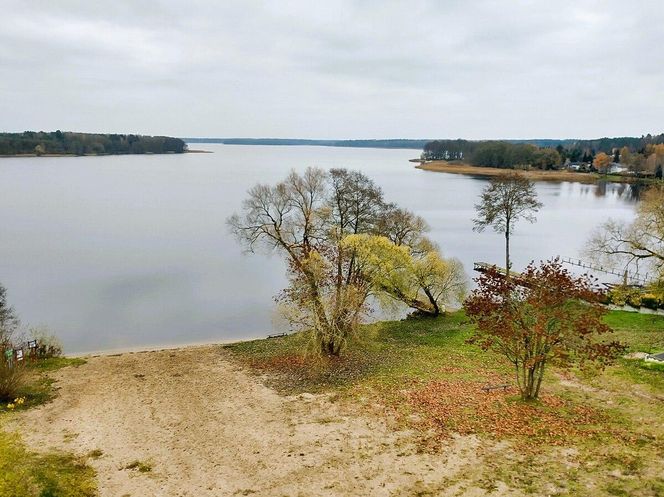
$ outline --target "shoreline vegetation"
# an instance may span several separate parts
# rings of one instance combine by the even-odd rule
[[[91,357],[47,374],[55,398],[42,406],[0,413],[3,437],[19,437],[7,445],[29,451],[36,466],[10,465],[8,476],[19,468],[45,474],[62,495],[96,495],[90,478],[95,475],[100,495],[182,494],[209,495],[294,495],[300,493],[347,495],[391,494],[452,495],[463,489],[470,495],[490,493],[499,497],[554,494],[562,496],[657,495],[664,491],[657,455],[662,449],[662,371],[639,358],[624,358],[603,370],[577,368],[571,371],[554,368],[546,379],[540,402],[520,403],[509,365],[497,354],[467,342],[473,328],[463,310],[435,318],[380,322],[362,326],[361,333],[351,339],[344,357],[328,358],[304,352],[310,336],[305,332],[278,338]],[[615,337],[629,344],[631,354],[657,351],[664,346],[664,317],[613,311],[605,317]],[[483,386],[505,384],[510,387],[484,392]],[[51,459],[37,458],[48,446]],[[58,461],[57,469],[49,469],[50,461]],[[194,474],[182,469],[196,467]],[[353,473],[360,478],[342,478]]]
[[[593,184],[599,181],[605,181],[621,183],[645,183],[657,181],[651,178],[640,178],[610,174],[606,175],[594,172],[580,172],[565,170],[547,170],[535,169],[525,170],[480,166],[455,161],[411,159],[410,162],[417,163],[415,168],[428,171],[486,177],[496,177],[511,171],[516,171],[533,181],[576,182],[587,184]]]
[[[526,176],[538,180],[593,182],[597,179],[622,182],[648,182],[662,178],[664,174],[664,134],[654,135],[649,134],[638,137],[620,137],[589,140],[561,140],[557,143],[545,143],[541,144],[500,140],[433,140],[425,145],[419,159],[424,169],[441,171],[447,163],[467,167],[471,166],[490,168],[495,171],[483,171],[483,177],[501,174],[494,169],[526,171]],[[567,173],[598,173],[597,176],[574,176]],[[444,172],[461,172],[460,168],[450,168]],[[538,170],[547,173],[539,175]]]
[[[53,132],[42,132],[26,131],[22,133],[0,133],[0,157],[40,157],[118,155],[133,154],[172,154],[183,153],[187,151],[187,145],[182,139],[164,136],[151,136],[131,134],[113,134],[66,132],[57,130]]]
[[[100,157],[124,155],[173,155],[182,153],[183,154],[210,154],[214,153],[213,151],[200,149],[188,149],[181,152],[153,152],[135,153],[131,152],[121,153],[88,153],[84,154],[62,153],[52,153],[38,154],[34,153],[9,155],[0,155],[0,158],[33,158],[37,157],[50,158],[77,157]]]

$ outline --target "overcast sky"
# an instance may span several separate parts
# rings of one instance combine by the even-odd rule
[[[135,1],[0,0],[0,131],[61,130],[99,132],[131,132],[180,136],[346,138],[550,138],[637,135],[664,132],[664,0],[546,0],[332,1]]]

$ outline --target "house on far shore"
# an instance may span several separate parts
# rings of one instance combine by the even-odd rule
[[[565,163],[562,165],[563,169],[566,169],[570,171],[579,172],[587,172],[589,169],[587,164],[586,163],[578,162],[571,162],[568,158]]]
[[[658,354],[649,354],[645,357],[645,361],[651,362],[664,363],[664,352],[662,352]]]
[[[609,165],[608,172],[610,174],[619,174],[624,172],[628,170],[627,167],[626,167],[621,164],[613,162]]]

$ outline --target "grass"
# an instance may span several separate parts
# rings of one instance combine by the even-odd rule
[[[471,329],[463,313],[449,314],[445,319],[430,319],[383,322],[364,326],[358,336],[350,339],[345,352],[339,358],[326,358],[307,352],[309,344],[307,334],[296,334],[281,338],[243,342],[226,346],[241,360],[258,371],[276,373],[267,381],[276,389],[287,394],[307,392],[318,392],[333,389],[346,390],[364,382],[388,386],[400,385],[404,380],[411,379],[425,380],[440,377],[441,369],[456,363],[460,364],[459,368],[447,371],[448,375],[468,379],[479,379],[482,375],[482,368],[490,364],[495,365],[496,359],[492,353],[484,353],[478,348],[465,343],[470,336]],[[510,371],[508,366],[496,368],[504,375]]]
[[[147,473],[151,472],[153,468],[151,463],[135,460],[127,465],[124,469],[135,470],[141,473]]]
[[[43,373],[55,371],[64,367],[72,366],[77,367],[85,363],[85,360],[77,358],[53,357],[26,364],[27,383],[19,389],[16,397],[24,398],[25,401],[22,406],[17,406],[15,410],[27,409],[45,403],[52,399],[55,394],[53,387],[53,381],[49,376]],[[0,413],[8,411],[7,406],[7,402],[0,402]],[[10,401],[14,399],[6,399]]]
[[[607,324],[615,330],[612,337],[627,344],[631,352],[640,352],[655,353],[664,351],[664,317],[658,315],[644,314],[620,311],[609,312],[606,318]]]
[[[85,459],[62,453],[50,452],[38,454],[27,450],[17,434],[4,432],[1,428],[3,421],[11,414],[4,403],[0,407],[0,496],[51,497],[87,497],[97,495],[97,491],[94,470],[86,464]],[[48,401],[55,395],[52,381],[43,373],[69,366],[77,366],[86,362],[79,359],[59,358],[52,358],[27,365],[29,382],[21,389],[19,396],[25,398],[23,405],[17,406],[15,410],[27,409]]]
[[[97,495],[94,471],[81,459],[68,455],[55,453],[37,454],[27,451],[17,435],[0,431],[0,495],[4,496],[75,497],[87,497]]]
[[[283,393],[332,392],[335,397],[352,401],[419,432],[423,450],[435,450],[445,446],[447,437],[457,433],[476,436],[486,441],[481,447],[484,463],[465,478],[480,485],[498,480],[525,493],[578,496],[627,495],[639,497],[664,495],[664,479],[660,471],[664,456],[664,372],[662,367],[639,360],[622,359],[603,370],[588,368],[569,371],[552,369],[547,373],[540,402],[522,403],[515,387],[484,393],[482,385],[515,384],[510,364],[498,354],[484,351],[466,342],[473,332],[462,311],[441,318],[378,323],[362,327],[358,337],[351,339],[342,358],[328,359],[306,353],[309,339],[303,333],[276,339],[239,343],[228,347],[237,359],[260,373],[265,373],[269,384]],[[627,344],[632,352],[658,352],[664,349],[664,317],[623,312],[611,312],[605,319],[614,330],[611,337]]]

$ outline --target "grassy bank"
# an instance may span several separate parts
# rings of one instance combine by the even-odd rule
[[[538,403],[526,404],[519,400],[510,366],[502,357],[465,343],[473,330],[460,311],[438,319],[388,322],[365,326],[359,336],[349,343],[347,352],[342,358],[329,360],[301,353],[307,346],[307,336],[301,335],[237,344],[229,347],[238,359],[258,372],[265,372],[271,385],[285,393],[324,392],[342,400],[360,401],[367,410],[394,422],[396,426],[416,430],[420,435],[423,450],[439,450],[457,434],[480,437],[483,455],[489,462],[467,479],[490,489],[498,479],[511,488],[538,495],[618,495],[655,496],[664,493],[664,482],[660,469],[664,454],[664,373],[642,361],[623,359],[602,371],[588,367],[569,371],[550,370],[545,380],[544,393]],[[631,351],[664,350],[664,317],[614,312],[606,318],[618,338],[629,344]],[[509,387],[485,392],[482,386],[503,384]]]
[[[34,453],[27,450],[17,434],[8,432],[4,428],[5,421],[22,410],[37,406],[50,400],[55,394],[53,380],[44,374],[65,367],[75,367],[85,362],[80,359],[60,358],[54,358],[39,361],[28,366],[28,380],[17,396],[25,401],[9,409],[6,402],[0,403],[0,496],[51,497],[87,497],[97,495],[94,470],[86,464],[85,460],[68,454],[52,452]]]
[[[559,171],[546,171],[534,169],[535,170],[519,171],[533,181],[576,182],[588,184],[593,184],[599,181],[605,181],[623,183],[641,183],[648,184],[657,181],[652,179],[642,179],[617,175],[602,175],[597,173],[575,172],[563,170]],[[512,170],[490,167],[475,166],[468,164],[455,162],[441,161],[431,161],[420,163],[416,168],[429,171],[440,172],[488,177],[494,177]]]

